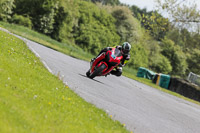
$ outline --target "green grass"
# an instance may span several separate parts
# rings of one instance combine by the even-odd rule
[[[37,57],[29,50],[24,42],[17,38],[2,31],[0,31],[0,133],[70,133],[80,133],[84,132],[91,133],[102,132],[109,133],[116,133],[114,132],[124,133],[128,132],[124,126],[117,121],[112,120],[108,114],[102,110],[97,108],[93,105],[88,103],[81,98],[71,90],[65,85],[58,78],[50,73],[48,71],[43,65]]]
[[[10,24],[3,22],[0,21],[0,26],[5,28],[14,33],[29,39],[39,43],[48,47],[50,47],[56,50],[66,54],[74,57],[77,58],[88,61],[92,58],[94,57],[94,56],[84,51],[72,43],[70,43],[68,42],[67,44],[58,42],[44,35],[31,30],[22,26],[17,25],[13,24]],[[170,94],[186,100],[200,105],[200,102],[192,100],[174,92],[164,89],[158,86],[151,82],[151,80],[136,77],[137,70],[132,69],[130,68],[124,67],[123,74],[123,75],[135,80],[139,81],[139,82],[143,83],[160,90]]]

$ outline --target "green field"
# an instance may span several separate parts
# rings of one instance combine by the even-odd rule
[[[102,110],[97,108],[93,105],[86,102],[76,94],[58,78],[50,73],[48,71],[34,54],[29,50],[24,42],[17,38],[2,31],[0,31],[0,133],[70,133],[80,133],[84,132],[91,133],[103,132],[108,133],[124,133],[128,132],[123,124],[113,120],[107,113]]]

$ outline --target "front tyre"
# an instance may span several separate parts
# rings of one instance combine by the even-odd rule
[[[86,72],[86,76],[89,77],[90,75],[90,69]]]
[[[93,79],[94,77],[99,75],[106,67],[105,63],[104,65],[103,63],[102,65],[94,70],[94,72],[90,74],[89,78]]]

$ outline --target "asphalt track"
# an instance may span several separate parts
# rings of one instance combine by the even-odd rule
[[[95,105],[99,108],[104,109],[108,114],[113,116],[113,119],[117,120],[126,125],[127,129],[136,133],[200,133],[200,106],[181,99],[158,90],[123,76],[117,77],[110,75],[106,77],[97,77],[93,80],[86,77],[85,74],[89,67],[89,62],[88,62],[73,58],[46,47],[43,46],[29,40],[23,39],[27,44],[32,51],[38,56],[48,69],[52,73],[56,75],[59,73],[65,83],[79,95],[87,101]]]

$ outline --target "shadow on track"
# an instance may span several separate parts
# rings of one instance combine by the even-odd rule
[[[105,83],[102,82],[94,79],[91,79],[92,80],[105,85]],[[83,74],[79,74],[80,76],[88,78],[86,75],[83,75]],[[89,78],[90,79],[90,78]]]

